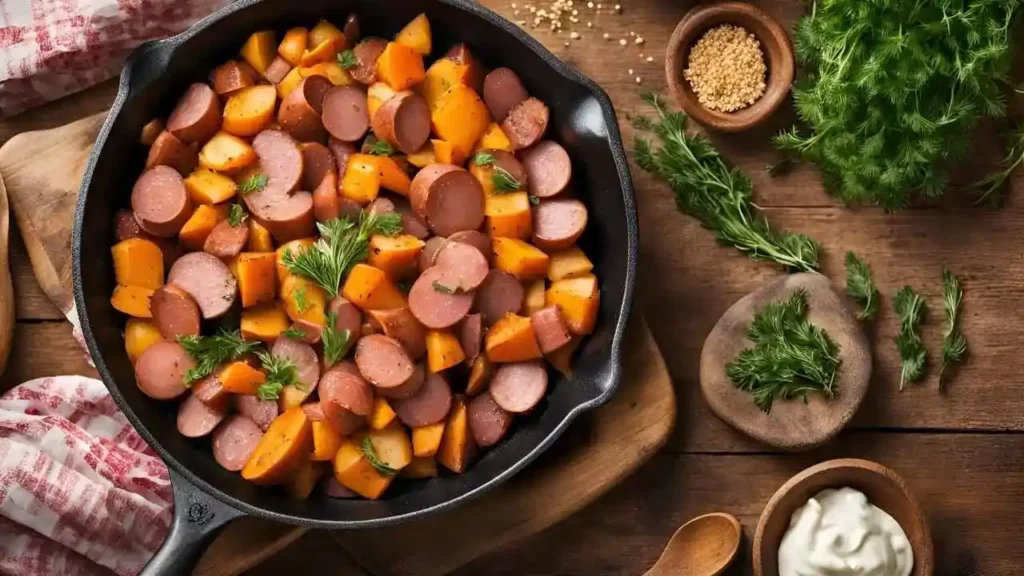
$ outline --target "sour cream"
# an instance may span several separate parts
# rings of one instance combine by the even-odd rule
[[[908,576],[913,568],[913,552],[905,531],[888,513],[870,504],[864,494],[852,488],[846,487],[839,489],[827,489],[817,494],[793,514],[789,528],[783,538],[778,554],[779,576]]]

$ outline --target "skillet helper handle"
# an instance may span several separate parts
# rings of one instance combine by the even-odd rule
[[[171,483],[174,495],[174,514],[168,535],[160,548],[139,574],[139,576],[178,576],[190,574],[207,547],[226,525],[229,521],[242,515],[240,511],[223,503],[202,491],[172,469],[168,468]]]

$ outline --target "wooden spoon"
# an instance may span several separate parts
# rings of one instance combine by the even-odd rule
[[[740,523],[734,516],[724,513],[712,513],[694,518],[679,528],[671,538],[659,559],[644,576],[718,576],[732,563],[737,554],[742,537],[742,529]]]
[[[6,191],[2,178],[0,178],[0,373],[2,373],[9,354],[13,335],[15,314],[13,290],[9,268],[8,252],[9,248],[9,210]]]

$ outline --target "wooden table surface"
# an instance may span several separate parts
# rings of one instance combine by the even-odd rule
[[[1024,382],[1018,352],[1024,345],[1024,252],[1020,250],[1024,213],[1024,174],[1018,174],[1006,205],[998,210],[975,208],[964,194],[951,190],[938,206],[920,207],[892,215],[873,208],[846,209],[825,194],[814,169],[803,165],[787,176],[770,181],[763,168],[776,159],[767,138],[794,121],[788,104],[765,128],[739,135],[713,137],[720,149],[754,179],[757,199],[773,226],[806,233],[824,244],[823,271],[838,284],[843,283],[842,258],[852,248],[872,265],[884,296],[880,318],[869,330],[875,356],[875,375],[866,401],[850,429],[824,448],[802,454],[780,454],[746,439],[712,416],[698,389],[698,361],[703,339],[730,304],[782,272],[771,265],[751,262],[734,250],[716,246],[711,234],[676,210],[671,190],[633,166],[641,223],[641,278],[646,299],[640,303],[673,375],[679,401],[679,423],[667,447],[624,483],[568,521],[459,570],[457,575],[557,575],[640,574],[656,559],[670,534],[688,518],[712,511],[730,511],[742,520],[749,540],[767,498],[791,475],[820,460],[849,455],[876,460],[903,474],[929,515],[937,548],[937,575],[1019,574],[1024,558],[1017,525],[1024,510]],[[662,51],[676,23],[694,3],[662,0],[622,0],[622,14],[612,14],[607,4],[598,15],[578,0],[580,40],[570,40],[568,26],[558,35],[539,28],[534,34],[558,55],[601,84],[612,97],[630,151],[633,134],[628,117],[643,110],[640,89],[665,90]],[[908,283],[925,295],[932,313],[923,330],[931,361],[936,361],[941,339],[941,270],[944,265],[963,277],[966,291],[963,325],[972,353],[944,396],[938,393],[934,371],[924,383],[898,393],[898,359],[892,340],[898,324],[891,309],[891,294]],[[75,347],[67,324],[38,288],[19,240],[14,239],[12,254],[18,321],[14,347],[0,390],[32,377],[69,373],[92,373]],[[339,550],[325,533],[314,532],[252,572],[271,575],[305,565],[325,566]],[[74,97],[48,109],[46,117],[32,114],[0,123],[0,144],[18,131],[57,125],[97,110],[82,110]],[[994,125],[981,127],[964,179],[990,168],[999,154]],[[799,0],[759,1],[790,29],[805,9]],[[485,4],[513,20],[529,19],[527,0],[519,0],[517,16],[508,0],[485,0]],[[114,93],[110,83],[92,90]],[[749,574],[745,560],[734,573]],[[1022,102],[1012,103],[1019,116]]]

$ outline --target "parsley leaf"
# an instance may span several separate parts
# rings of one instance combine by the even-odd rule
[[[493,154],[488,152],[479,152],[474,156],[473,161],[474,165],[483,166],[489,166],[493,164],[495,159]]]
[[[390,156],[396,153],[395,149],[387,140],[377,140],[366,150],[366,154],[377,156]]]
[[[279,333],[281,337],[282,336],[294,340],[301,340],[305,337],[305,333],[303,331],[293,327],[291,327]]]
[[[446,294],[455,294],[460,292],[460,289],[447,286],[435,280],[432,284],[433,289],[438,292]]]
[[[262,400],[276,400],[285,386],[294,385],[301,388],[298,384],[298,371],[296,366],[291,360],[262,351],[255,352],[262,364],[263,371],[266,375],[266,380],[257,390],[257,396]]]
[[[491,181],[494,193],[499,194],[513,192],[517,191],[523,188],[523,184],[505,169],[492,164],[493,175],[492,173]]]
[[[304,312],[309,306],[309,304],[306,299],[306,294],[304,288],[301,287],[293,291],[292,296],[293,296],[297,312],[300,314]]]
[[[353,50],[349,49],[343,51],[337,55],[337,59],[342,68],[346,70],[349,70],[359,65],[359,61]]]
[[[228,332],[222,329],[216,335],[208,336],[179,336],[177,340],[195,362],[196,366],[185,373],[184,382],[190,384],[211,374],[217,367],[226,362],[232,361],[243,355],[251,352],[259,346],[259,342],[247,341],[243,339],[239,331]]]
[[[229,209],[228,220],[230,227],[238,227],[245,221],[248,215],[239,203],[232,203]]]
[[[530,204],[536,206],[540,204],[540,198],[534,195],[529,195],[528,197]]]
[[[371,439],[369,436],[364,436],[360,446],[361,451],[368,462],[376,471],[385,476],[394,476],[398,471],[392,468],[379,459]]]
[[[243,196],[253,192],[262,191],[266,186],[268,182],[268,178],[265,174],[259,173],[255,173],[245,180],[238,184],[238,192]]]

